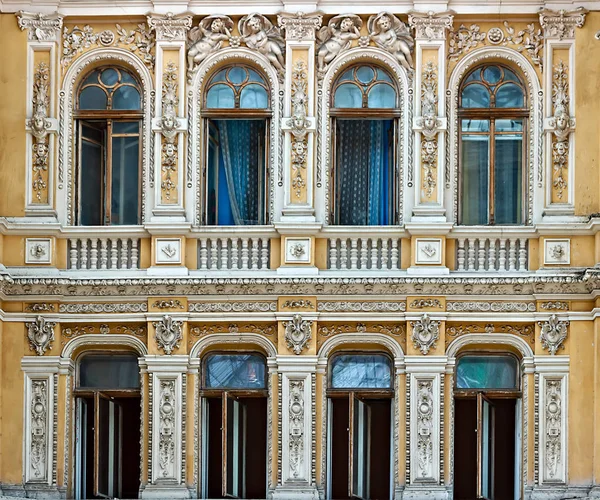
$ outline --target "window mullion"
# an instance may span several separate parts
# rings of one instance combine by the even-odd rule
[[[105,172],[106,186],[103,198],[104,204],[104,219],[105,225],[111,225],[111,207],[112,185],[112,136],[113,120],[107,120],[106,137],[106,142],[105,146],[106,152],[106,156],[104,164],[105,166]]]
[[[489,224],[494,224],[495,220],[495,119],[490,116],[490,129],[489,144],[490,150],[489,167]]]

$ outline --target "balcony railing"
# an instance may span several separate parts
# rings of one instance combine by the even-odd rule
[[[108,237],[104,238],[69,238],[68,268],[73,270],[80,269],[96,270],[139,269],[139,258],[140,238],[133,238]]]
[[[456,271],[528,271],[529,246],[527,237],[491,237],[481,236],[468,238],[458,238],[456,245]]]
[[[270,259],[270,238],[266,236],[260,237],[219,237],[215,235],[208,238],[199,238],[198,243],[198,270],[264,270],[269,269]]]
[[[381,236],[365,238],[351,237],[328,238],[328,270],[399,270],[401,266],[401,239],[396,237],[388,237]]]

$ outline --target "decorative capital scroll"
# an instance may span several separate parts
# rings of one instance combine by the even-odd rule
[[[568,320],[560,321],[556,314],[553,314],[547,322],[537,322],[541,328],[540,340],[543,348],[548,350],[551,355],[555,355],[558,350],[564,347],[563,343],[567,336],[567,328],[569,324]]]
[[[166,14],[151,14],[147,16],[147,21],[151,31],[155,30],[157,40],[164,41],[185,41],[188,30],[192,27],[192,15],[175,15],[170,12]]]
[[[428,41],[437,40],[442,40],[446,39],[446,31],[452,29],[454,15],[454,11],[447,11],[435,13],[431,11],[425,12],[409,11],[408,23],[410,27],[415,29],[415,38],[420,39],[427,39]]]
[[[301,314],[295,314],[291,321],[285,322],[283,324],[285,328],[285,335],[284,337],[288,348],[292,350],[297,356],[307,347],[312,337],[312,333],[311,329],[312,325],[312,321],[308,320],[303,320]]]
[[[439,338],[439,330],[441,322],[439,321],[431,320],[428,314],[424,314],[420,320],[411,322],[411,326],[413,327],[412,336],[414,347],[419,349],[423,355],[427,355],[431,348],[435,348],[436,342]]]
[[[57,13],[47,14],[20,11],[17,13],[18,25],[21,30],[28,29],[28,39],[31,41],[57,41],[59,33],[63,25],[63,16]]]
[[[557,38],[562,41],[565,38],[574,38],[575,34],[575,28],[581,28],[585,21],[585,16],[589,11],[583,7],[578,7],[577,9],[571,10],[566,10],[562,9],[558,11],[547,9],[541,9],[539,13],[540,24],[545,31],[545,38]]]
[[[27,329],[27,335],[30,347],[30,349],[36,352],[40,356],[44,355],[44,353],[52,347],[52,343],[55,339],[54,334],[54,329],[56,325],[56,322],[47,321],[41,316],[37,316],[34,322],[26,323]]]
[[[315,31],[321,27],[323,17],[319,12],[311,13],[300,12],[296,13],[282,12],[276,16],[280,29],[285,30],[286,40],[309,41],[315,40]]]
[[[178,348],[181,340],[183,339],[182,330],[183,322],[174,320],[170,315],[165,315],[161,321],[153,322],[155,329],[155,339],[159,349],[163,349],[166,354],[170,355],[174,349]]]

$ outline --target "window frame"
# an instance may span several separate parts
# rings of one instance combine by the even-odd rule
[[[508,351],[481,350],[477,351],[466,351],[459,354],[456,358],[454,374],[453,391],[455,398],[466,398],[470,399],[477,398],[479,393],[481,393],[488,397],[495,398],[520,398],[522,395],[522,374],[521,359],[515,353]],[[458,388],[456,374],[461,358],[466,357],[491,357],[489,356],[506,357],[513,357],[516,361],[516,380],[519,388],[514,389],[497,389],[475,388]]]
[[[521,119],[523,123],[521,156],[522,172],[522,203],[520,217],[522,222],[507,225],[516,227],[526,225],[528,205],[527,193],[529,189],[528,177],[527,173],[528,169],[527,159],[530,113],[528,99],[528,95],[522,74],[510,66],[501,62],[489,62],[472,68],[461,81],[458,90],[458,106],[457,111],[459,172],[458,181],[458,225],[475,226],[480,224],[470,225],[464,223],[462,209],[463,184],[462,180],[463,172],[463,135],[485,135],[489,137],[488,184],[487,222],[484,226],[496,226],[495,219],[495,137],[509,133],[495,132],[495,122],[499,119]],[[465,88],[470,84],[477,83],[486,86],[482,75],[485,69],[492,66],[496,66],[511,71],[517,78],[519,82],[509,81],[520,86],[523,93],[523,108],[495,108],[495,93],[490,91],[490,104],[489,108],[462,108],[462,95]],[[485,133],[469,132],[463,132],[462,121],[466,119],[489,120],[489,132]],[[468,78],[478,70],[482,76],[480,80],[467,82]],[[490,105],[494,102],[494,108]]]
[[[400,120],[403,114],[399,107],[400,97],[400,88],[389,71],[381,65],[365,61],[346,66],[339,71],[339,75],[331,87],[329,106],[329,115],[331,136],[330,141],[331,148],[329,172],[330,178],[329,225],[341,226],[339,208],[340,196],[338,182],[340,171],[338,163],[340,141],[337,131],[337,121],[341,119],[352,120],[392,120],[391,155],[389,159],[391,171],[391,184],[388,188],[391,202],[391,214],[389,226],[399,225],[400,216],[398,207],[401,191],[398,163],[399,158],[398,151],[398,143],[400,131]],[[335,108],[335,95],[338,87],[351,81],[341,79],[349,70],[354,70],[356,76],[356,70],[364,65],[376,70],[384,72],[390,77],[391,82],[385,82],[394,89],[396,96],[396,108],[368,108],[368,92],[380,79],[368,85],[368,89],[364,92],[362,106],[361,108]],[[366,226],[366,224],[362,224],[355,227]]]
[[[220,66],[206,77],[207,84],[202,90],[200,115],[202,136],[200,141],[204,146],[204,152],[202,156],[202,184],[200,204],[201,208],[201,224],[208,226],[209,202],[209,186],[208,177],[210,144],[211,140],[210,127],[215,125],[214,120],[263,120],[265,127],[263,167],[259,173],[258,193],[259,197],[259,221],[262,220],[261,226],[270,224],[269,201],[269,188],[271,180],[270,173],[270,136],[273,116],[272,103],[272,90],[268,83],[268,79],[261,70],[249,64],[238,62],[233,62],[224,66]],[[235,96],[234,108],[207,108],[207,102],[208,92],[213,86],[222,83],[210,81],[221,71],[226,71],[234,67],[241,67],[255,72],[263,78],[264,85],[254,82],[247,82],[240,87],[239,95]],[[268,107],[263,109],[243,108],[238,107],[244,85],[257,84],[263,87],[267,94]],[[218,227],[218,195],[215,204],[216,222],[209,227]],[[262,212],[260,205],[262,200]]]
[[[331,355],[328,360],[327,367],[327,387],[326,396],[333,398],[342,398],[346,397],[351,399],[355,396],[364,399],[378,399],[393,398],[395,388],[394,379],[395,375],[394,370],[394,363],[392,357],[386,351],[375,350],[371,351],[367,350],[360,351],[354,350],[342,350]],[[391,387],[387,388],[332,388],[332,378],[333,374],[332,365],[334,359],[344,355],[354,356],[381,355],[388,359],[391,379],[390,378]]]
[[[201,360],[201,376],[200,397],[224,397],[231,396],[239,398],[257,397],[261,398],[268,397],[268,385],[269,373],[266,356],[262,352],[252,349],[247,350],[217,350],[206,353]],[[207,362],[209,358],[216,355],[228,355],[232,356],[239,355],[256,355],[260,357],[264,363],[265,369],[264,389],[251,389],[245,388],[241,389],[231,388],[209,388],[206,386]]]
[[[84,124],[103,130],[102,158],[101,165],[103,182],[101,188],[101,226],[118,226],[122,224],[112,224],[112,203],[110,198],[112,194],[113,168],[112,163],[112,143],[114,138],[125,137],[138,137],[138,162],[137,225],[141,224],[142,177],[143,129],[144,112],[143,107],[143,86],[132,70],[121,66],[109,65],[103,65],[91,69],[82,79],[77,90],[73,115],[77,137],[76,145],[77,157],[77,166],[75,196],[76,215],[75,217],[76,225],[81,226],[82,148],[83,137],[82,128]],[[135,81],[140,98],[140,110],[115,110],[111,109],[83,110],[79,108],[81,92],[89,85],[85,83],[89,76],[95,72],[101,72],[107,69],[114,69],[127,72]],[[114,123],[138,122],[138,133],[112,133]],[[96,126],[103,123],[103,127]]]
[[[75,384],[73,390],[73,395],[80,397],[94,397],[98,393],[105,394],[111,397],[138,397],[141,395],[141,374],[139,370],[139,357],[137,353],[132,351],[110,351],[103,350],[99,351],[84,351],[77,359],[75,365]],[[80,387],[81,379],[80,372],[81,362],[87,357],[93,357],[95,356],[109,356],[114,358],[121,357],[132,357],[136,359],[138,367],[138,378],[140,383],[140,387],[136,388],[126,388],[116,389],[104,388]]]

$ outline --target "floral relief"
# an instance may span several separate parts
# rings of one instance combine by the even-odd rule
[[[306,186],[305,174],[307,165],[308,141],[307,135],[310,122],[307,118],[307,107],[308,103],[307,90],[308,82],[306,68],[306,64],[304,60],[298,60],[294,66],[292,73],[292,82],[291,86],[292,102],[292,117],[287,121],[287,125],[290,127],[292,136],[291,155],[291,163],[293,172],[292,177],[292,188],[297,198],[301,198],[303,188]]]
[[[163,76],[162,101],[162,116],[160,120],[161,133],[163,137],[162,144],[162,178],[161,183],[162,199],[163,203],[172,203],[176,202],[176,192],[173,194],[177,187],[177,168],[178,158],[177,129],[180,124],[177,118],[178,94],[178,79],[177,68],[173,62],[169,62],[166,67]]]
[[[30,471],[30,478],[37,480],[45,479],[47,475],[47,445],[48,437],[47,430],[48,408],[48,380],[31,380],[31,387],[30,414],[30,447],[29,451]]]
[[[175,477],[175,423],[176,419],[175,408],[175,380],[160,380],[159,424],[159,459],[160,475],[164,478]]]

